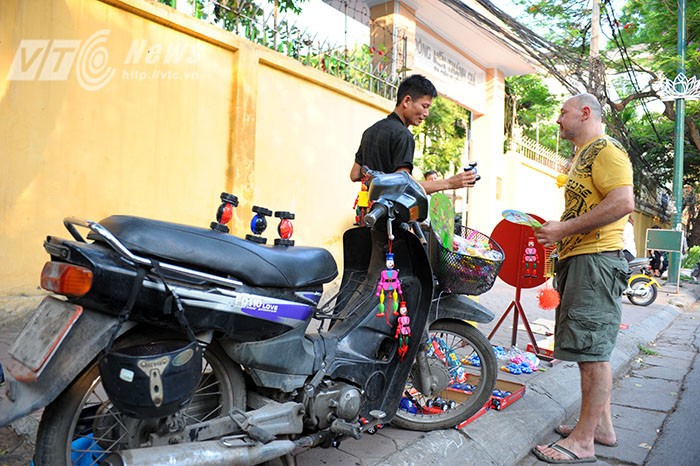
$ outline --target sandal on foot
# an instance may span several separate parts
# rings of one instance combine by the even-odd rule
[[[553,430],[558,434],[564,438],[568,437],[571,432],[574,428],[574,426],[566,425],[559,425]],[[618,442],[616,441],[612,443],[603,442],[594,437],[594,443],[604,446],[609,447],[618,447]]]
[[[567,457],[568,458],[559,459],[548,456],[535,447],[531,450],[535,456],[542,461],[551,464],[570,464],[589,463],[593,463],[597,461],[596,456],[584,457],[580,457],[571,451],[553,442],[547,446],[553,449]]]

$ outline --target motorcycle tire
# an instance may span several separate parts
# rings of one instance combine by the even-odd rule
[[[147,440],[149,435],[155,432],[164,420],[140,420],[124,416],[115,409],[107,397],[101,384],[98,364],[96,361],[44,410],[38,430],[34,460],[35,466],[78,465],[97,465],[110,453],[120,449],[135,448]],[[182,411],[187,425],[220,417],[226,417],[232,408],[245,409],[246,401],[245,383],[239,366],[229,359],[218,344],[210,344],[204,353],[202,377],[193,397]],[[127,337],[131,345],[135,341]]]
[[[417,431],[430,431],[440,429],[453,428],[475,414],[484,406],[491,396],[497,380],[497,362],[490,342],[481,332],[469,324],[455,321],[436,321],[429,327],[429,362],[433,370],[441,371],[445,374],[437,379],[443,380],[439,396],[428,397],[416,390],[412,381],[417,372],[417,366],[415,362],[405,389],[406,398],[409,394],[418,410],[408,409],[401,405],[391,423],[405,429]],[[441,357],[438,352],[430,349],[431,342],[440,342],[438,346],[442,346],[443,341],[449,349],[447,357]],[[449,351],[453,351],[457,356],[459,362],[450,362]],[[475,386],[470,395],[464,388],[468,384]],[[463,362],[469,360],[474,361],[478,358],[479,366]],[[459,372],[464,380],[462,384],[456,383]],[[423,409],[429,406],[441,406],[440,409]]]
[[[658,292],[656,287],[652,284],[645,288],[644,287],[651,281],[647,278],[643,277],[639,277],[632,280],[629,285],[631,292],[627,296],[630,302],[639,306],[648,306],[656,300]],[[636,294],[644,288],[644,293],[640,295]]]

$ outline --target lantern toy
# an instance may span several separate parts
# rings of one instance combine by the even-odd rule
[[[210,222],[210,229],[224,233],[228,233],[229,229],[226,224],[230,222],[233,216],[233,209],[238,206],[238,198],[234,195],[228,193],[222,192],[220,198],[222,202],[217,210],[216,217],[216,222]]]
[[[267,240],[263,237],[259,236],[264,232],[267,227],[267,221],[266,216],[272,216],[272,211],[263,207],[258,206],[254,206],[252,211],[256,213],[251,220],[250,227],[253,235],[246,235],[246,239],[261,244],[265,244]]]

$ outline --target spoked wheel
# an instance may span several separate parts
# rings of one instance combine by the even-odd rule
[[[631,291],[627,294],[628,298],[633,304],[641,306],[647,306],[651,304],[656,300],[658,292],[655,286],[651,283],[649,278],[641,277],[633,279],[629,285]]]
[[[422,389],[421,373],[416,360],[409,377],[400,406],[392,423],[402,428],[419,431],[427,431],[454,427],[474,414],[483,407],[491,395],[497,379],[497,366],[495,356],[489,341],[483,334],[469,324],[455,321],[437,321],[430,326],[426,354],[432,388]]]
[[[112,405],[103,388],[97,363],[93,364],[78,378],[52,403],[44,410],[37,437],[34,465],[98,465],[109,453],[125,449],[136,448],[145,444],[151,435],[159,432],[168,431],[167,418],[142,420],[129,417],[121,413]],[[239,367],[230,361],[218,345],[212,343],[204,353],[203,370],[201,379],[192,399],[181,411],[184,423],[188,425],[228,415],[232,408],[245,409],[246,400],[244,380]]]

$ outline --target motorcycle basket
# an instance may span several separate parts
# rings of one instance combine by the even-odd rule
[[[102,357],[99,363],[99,367],[104,389],[115,407],[125,415],[141,419],[165,417],[174,413],[191,399],[201,377],[202,363],[202,350],[196,341],[174,340],[163,340],[111,350]]]
[[[431,264],[438,281],[438,287],[443,291],[456,294],[479,295],[491,289],[499,272],[505,256],[501,247],[493,240],[482,233],[462,225],[455,225],[455,235],[465,239],[471,243],[483,245],[482,252],[487,253],[482,256],[465,254],[445,248],[440,242],[436,234],[431,234]]]

